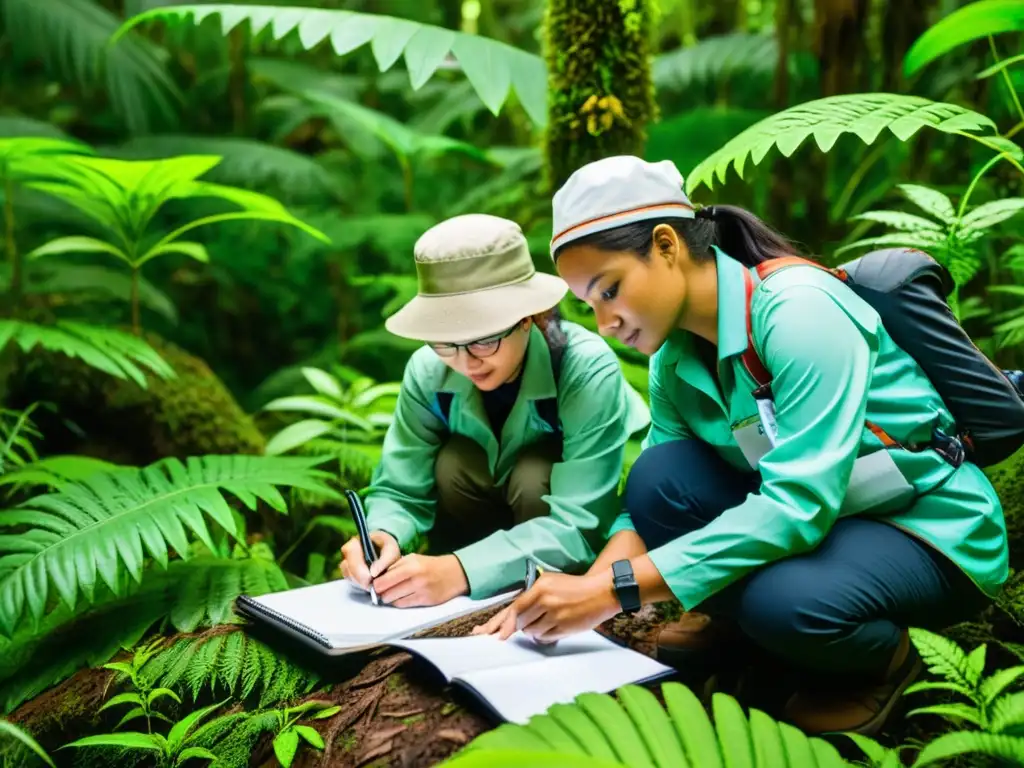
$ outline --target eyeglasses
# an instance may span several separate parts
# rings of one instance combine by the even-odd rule
[[[494,355],[500,347],[502,340],[510,335],[520,326],[518,322],[512,327],[501,333],[463,344],[445,343],[430,343],[431,348],[441,357],[454,357],[460,348],[466,349],[467,353],[476,358],[485,358]]]

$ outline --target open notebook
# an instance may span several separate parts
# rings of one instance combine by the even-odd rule
[[[338,656],[362,650],[402,638],[500,603],[511,601],[519,592],[512,591],[481,600],[459,597],[437,606],[408,608],[372,604],[369,593],[347,580],[338,580],[255,597],[243,595],[235,601],[238,611],[251,619],[281,631],[319,652],[331,656]]]
[[[550,645],[541,645],[519,632],[504,642],[493,636],[473,636],[454,638],[410,638],[417,632],[516,597],[518,590],[481,600],[460,597],[438,606],[400,609],[371,603],[369,594],[344,579],[257,597],[240,596],[236,602],[239,611],[253,620],[289,635],[323,655],[338,656],[382,645],[405,649],[434,666],[448,682],[471,694],[501,720],[524,724],[532,715],[543,713],[554,703],[570,702],[582,692],[607,693],[625,684],[649,682],[672,674],[674,669],[608,639],[594,631],[583,632]]]
[[[474,636],[455,638],[430,638],[398,640],[387,644],[405,649],[425,659],[440,671],[448,682],[465,690],[486,706],[501,720],[524,724],[533,716],[544,713],[552,704],[572,702],[581,692],[608,693],[624,685],[650,682],[673,674],[674,670],[645,655],[618,644],[594,631],[587,631],[561,640],[553,645],[539,645],[526,635],[518,633],[503,641],[494,636]]]

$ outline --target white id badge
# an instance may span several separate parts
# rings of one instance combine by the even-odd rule
[[[916,493],[915,489],[905,478],[895,463],[890,450],[883,449],[857,459],[854,463],[846,495],[840,510],[841,515],[854,514],[883,507],[887,508],[910,502]]]
[[[733,437],[752,469],[757,469],[760,459],[772,448],[772,443],[765,431],[759,418],[755,416],[740,422],[734,426],[732,431]]]

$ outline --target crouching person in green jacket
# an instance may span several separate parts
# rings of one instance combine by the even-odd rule
[[[556,307],[568,288],[557,276],[536,272],[522,232],[514,222],[493,216],[473,214],[448,219],[427,231],[415,245],[419,295],[385,322],[395,335],[426,342],[407,363],[393,419],[365,501],[368,526],[381,558],[368,571],[356,537],[343,546],[342,575],[368,589],[371,583],[384,603],[400,607],[434,605],[464,594],[481,599],[522,583],[528,558],[544,569],[581,573],[593,562],[621,509],[618,491],[628,437],[649,424],[646,403],[627,385],[615,354],[599,336],[560,318]],[[425,533],[436,556],[408,552]]]
[[[750,213],[726,205],[694,209],[682,190],[682,179],[673,164],[623,156],[601,160],[579,169],[555,196],[553,253],[559,274],[594,311],[600,330],[650,355],[651,428],[625,486],[625,513],[588,575],[546,575],[495,619],[474,631],[508,636],[518,628],[544,643],[593,627],[621,611],[676,597],[685,610],[682,621],[661,631],[656,654],[685,672],[733,638],[786,670],[777,683],[796,683],[779,712],[807,733],[845,731],[876,732],[923,665],[909,640],[908,627],[939,629],[973,615],[997,593],[1009,574],[1007,538],[1001,503],[981,468],[948,449],[958,432],[950,411],[913,357],[893,342],[875,309],[835,275],[792,259],[760,278],[756,265],[795,255],[792,246]],[[769,398],[753,398],[759,382],[748,348],[770,377]]]

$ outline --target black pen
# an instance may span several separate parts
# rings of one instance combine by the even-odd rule
[[[357,531],[361,544],[365,563],[366,563],[368,570],[379,557],[370,536],[363,509],[361,500],[355,492],[345,489],[344,493],[357,527]],[[371,600],[374,605],[379,605],[379,598],[371,582],[369,590],[371,596]]]

